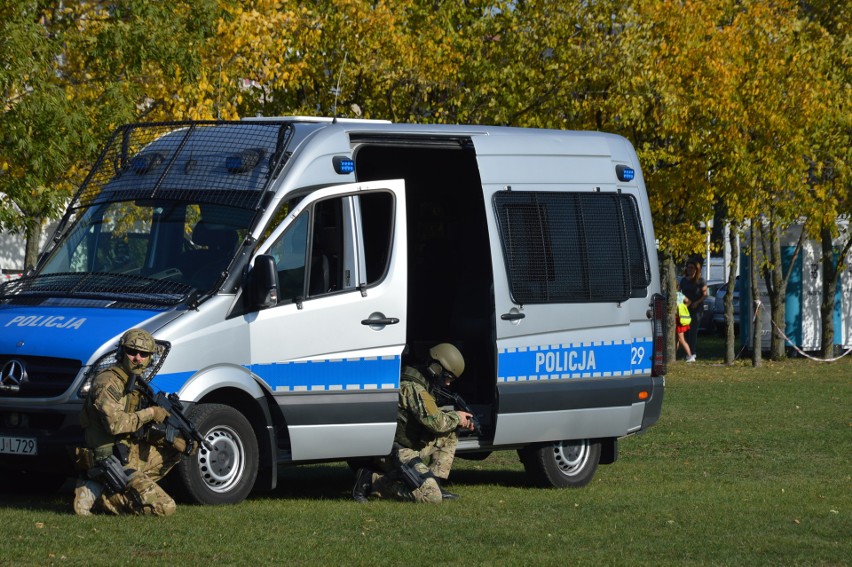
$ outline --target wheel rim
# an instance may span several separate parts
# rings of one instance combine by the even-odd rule
[[[242,440],[233,428],[225,426],[217,426],[209,431],[205,436],[205,440],[213,449],[209,450],[203,446],[199,449],[197,460],[199,470],[201,477],[210,490],[219,493],[228,492],[239,482],[245,469],[245,450]]]
[[[555,462],[561,473],[566,476],[574,476],[580,473],[584,468],[589,458],[590,451],[588,442],[584,440],[573,442],[558,442],[553,444],[553,451]]]

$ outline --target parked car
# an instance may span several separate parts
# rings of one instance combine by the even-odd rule
[[[699,332],[711,332],[715,329],[714,320],[715,308],[716,302],[715,298],[717,291],[726,283],[722,281],[711,281],[707,283],[708,292],[708,296],[702,304],[702,314],[699,321]]]
[[[715,296],[713,318],[712,317],[713,325],[719,334],[724,334],[726,325],[725,314],[724,298],[727,293],[728,286],[726,282],[716,290]],[[739,276],[737,276],[735,283],[735,288],[733,294],[733,316],[735,332],[738,332],[739,326],[740,309],[739,300]]]
[[[17,270],[11,269],[0,269],[0,283],[17,279],[22,276],[22,272]]]

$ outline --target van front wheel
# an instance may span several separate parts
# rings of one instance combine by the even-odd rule
[[[566,440],[528,446],[517,451],[527,473],[535,484],[540,487],[577,488],[584,486],[590,482],[596,471],[601,456],[601,446],[599,441],[587,440]]]
[[[259,455],[257,440],[249,422],[242,414],[232,407],[220,404],[199,404],[191,408],[188,417],[202,435],[210,448],[200,447],[195,455],[184,458],[175,470],[183,493],[189,500],[201,504],[234,504],[243,501],[252,490],[257,476]]]

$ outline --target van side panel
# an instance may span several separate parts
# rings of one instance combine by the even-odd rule
[[[494,266],[494,288],[496,319],[498,405],[494,446],[566,439],[620,437],[641,429],[646,403],[639,398],[639,392],[653,389],[651,379],[652,329],[646,313],[653,289],[659,289],[648,241],[653,242],[647,201],[634,152],[624,138],[598,133],[521,133],[511,136],[474,137],[485,199],[493,208],[487,215]],[[540,195],[547,202],[550,195],[591,202],[599,196],[610,195],[613,202],[627,195],[634,199],[644,237],[646,279],[639,290],[634,288],[616,299],[559,301],[546,298],[522,304],[513,294],[508,253],[502,232],[509,227],[520,232],[539,229],[510,226],[528,219],[522,215],[505,219],[506,211],[498,209],[509,201],[524,201],[518,194]],[[587,238],[611,238],[618,226],[605,225],[593,214],[577,218],[552,216],[553,208],[544,212],[554,238],[576,233]],[[618,163],[628,165],[638,173],[632,181],[620,181],[615,174]],[[599,262],[588,281],[608,283],[609,270]],[[588,267],[579,265],[567,268],[569,280]],[[564,241],[545,245],[547,259]],[[538,205],[520,205],[520,214],[532,210]],[[552,281],[554,266],[541,267]],[[578,237],[578,247],[596,244]],[[576,222],[587,225],[576,228],[562,224]]]

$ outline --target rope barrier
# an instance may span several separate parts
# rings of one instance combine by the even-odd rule
[[[810,355],[797,346],[778,326],[770,317],[770,322],[778,336],[782,338],[800,355],[811,360],[818,362],[834,362],[841,359],[852,352],[852,347],[848,349],[840,355],[836,357],[827,359],[819,358]],[[754,322],[758,314],[763,307],[760,300],[755,300],[755,313],[751,328],[754,329]]]
[[[756,303],[756,307],[754,311],[754,315],[752,321],[752,333],[753,331],[755,322],[760,309],[761,307],[759,299]],[[735,361],[738,360],[745,351],[749,345],[746,342],[735,356],[733,360]]]

